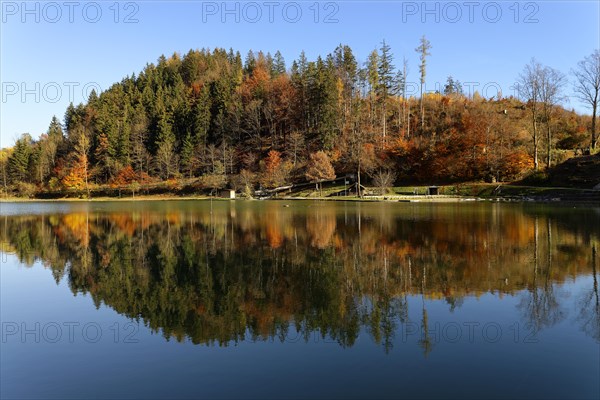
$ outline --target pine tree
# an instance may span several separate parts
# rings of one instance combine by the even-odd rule
[[[274,77],[281,75],[286,73],[286,68],[284,59],[280,51],[276,51],[273,61],[273,71],[272,73]]]
[[[23,134],[16,142],[12,153],[8,160],[8,165],[9,179],[13,182],[26,182],[30,181],[29,169],[32,155],[32,140],[30,134]]]
[[[421,134],[424,130],[424,106],[423,89],[425,84],[426,74],[427,57],[431,55],[428,51],[431,49],[431,45],[424,35],[420,40],[420,45],[414,50],[419,53],[420,61],[419,69],[420,75],[420,94],[421,128]]]
[[[185,136],[182,142],[180,153],[180,159],[182,171],[188,175],[191,179],[193,176],[194,164],[194,146],[192,138],[188,132]]]
[[[198,98],[196,99],[192,109],[192,140],[194,145],[204,144],[206,142],[211,121],[211,101],[209,89],[208,85],[204,85],[200,91]]]
[[[373,50],[370,54],[366,63],[366,68],[367,82],[369,86],[368,90],[370,107],[369,117],[371,128],[371,130],[374,126],[375,114],[375,103],[377,91],[378,86],[380,81],[379,74],[379,55],[377,50]]]
[[[382,43],[381,52],[379,59],[378,70],[378,77],[379,79],[377,87],[377,93],[382,109],[383,140],[385,141],[387,124],[387,105],[389,94],[393,91],[394,77],[393,55],[392,55],[390,46],[386,44],[385,39]]]
[[[253,73],[255,66],[256,68],[256,57],[253,51],[251,49],[247,54],[244,64],[244,72],[249,75]]]
[[[51,137],[60,137],[62,140],[63,134],[63,130],[61,125],[60,122],[56,116],[53,116],[47,132],[48,136]]]
[[[444,95],[462,95],[463,93],[462,85],[461,84],[458,80],[454,80],[453,76],[448,76],[445,86],[443,91]]]
[[[172,127],[165,114],[160,116],[157,128],[158,128],[157,147],[156,158],[157,164],[160,174],[163,179],[168,179],[176,173],[177,169],[177,158],[175,154],[175,135],[173,134]]]

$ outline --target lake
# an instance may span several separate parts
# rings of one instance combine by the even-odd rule
[[[534,204],[474,203],[431,204],[306,201],[189,201],[0,203],[1,308],[2,336],[0,364],[1,398],[403,398],[600,398],[600,307],[598,281],[600,242],[600,207]]]

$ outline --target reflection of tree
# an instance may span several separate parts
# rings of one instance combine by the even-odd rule
[[[600,303],[598,286],[597,267],[597,260],[598,256],[595,244],[592,244],[591,261],[593,285],[589,291],[584,292],[578,302],[579,314],[576,318],[581,325],[582,330],[587,334],[600,342]]]
[[[322,249],[329,246],[336,229],[336,219],[335,214],[327,213],[323,213],[318,210],[316,212],[312,212],[307,216],[306,225],[306,230],[311,238],[310,244],[314,247]]]
[[[426,269],[424,264],[423,271],[421,281],[421,290],[422,312],[422,318],[421,322],[422,336],[419,342],[420,345],[423,349],[424,355],[427,356],[431,351],[433,347],[433,343],[431,340],[429,333],[429,321],[424,298],[425,294],[426,276]]]
[[[536,332],[544,328],[553,326],[564,318],[564,313],[556,297],[555,286],[551,280],[552,264],[552,235],[551,220],[547,219],[547,241],[545,254],[547,254],[546,267],[543,271],[539,271],[539,221],[536,216],[535,223],[533,270],[533,278],[532,285],[524,293],[519,306],[524,314],[524,318]]]
[[[181,206],[162,211],[137,206],[131,211],[99,213],[86,212],[55,215],[8,216],[1,220],[0,241],[8,243],[23,262],[30,264],[39,258],[50,268],[57,281],[66,275],[73,293],[89,293],[96,304],[105,303],[127,317],[143,319],[148,326],[168,337],[187,338],[197,343],[225,345],[248,338],[256,340],[297,336],[307,339],[316,332],[335,340],[342,346],[352,346],[361,331],[366,331],[389,352],[399,323],[408,321],[409,295],[421,295],[422,326],[427,335],[430,323],[426,307],[428,300],[444,299],[453,307],[459,306],[465,296],[486,292],[514,294],[527,287],[522,306],[525,315],[538,328],[551,325],[563,316],[553,289],[556,283],[592,270],[595,278],[596,265],[590,261],[589,246],[596,228],[591,220],[580,219],[574,232],[565,228],[572,215],[558,216],[561,225],[541,213],[533,219],[509,207],[490,221],[487,211],[475,208],[471,214],[460,208],[393,208],[382,206],[319,203],[303,208],[284,208],[281,203],[215,202],[209,210]],[[548,223],[547,246],[538,242],[540,220]],[[421,343],[426,353],[432,350],[428,335]],[[598,304],[597,284],[588,304]],[[533,273],[528,268],[531,251],[535,250]],[[598,316],[597,308],[587,307],[589,317]],[[546,268],[538,267],[542,259],[546,260]]]

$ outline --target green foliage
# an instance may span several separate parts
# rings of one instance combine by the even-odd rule
[[[382,102],[386,102],[390,93],[392,92],[394,80],[394,72],[393,57],[390,46],[383,40],[381,48],[378,63],[378,75],[377,92]]]
[[[30,134],[23,134],[17,141],[11,155],[8,159],[8,171],[11,182],[23,182],[28,181],[30,177],[29,170],[32,154],[32,140]]]
[[[463,92],[462,85],[459,80],[454,80],[453,76],[448,76],[445,86],[443,91],[444,95],[463,95]]]

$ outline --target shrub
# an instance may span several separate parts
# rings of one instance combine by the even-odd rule
[[[541,171],[540,170],[536,171],[532,171],[528,174],[525,177],[522,181],[522,183],[533,186],[546,184],[548,179],[548,175],[545,171]]]
[[[37,191],[37,187],[33,184],[24,182],[17,182],[14,189],[16,194],[18,197],[29,198],[34,197]]]

